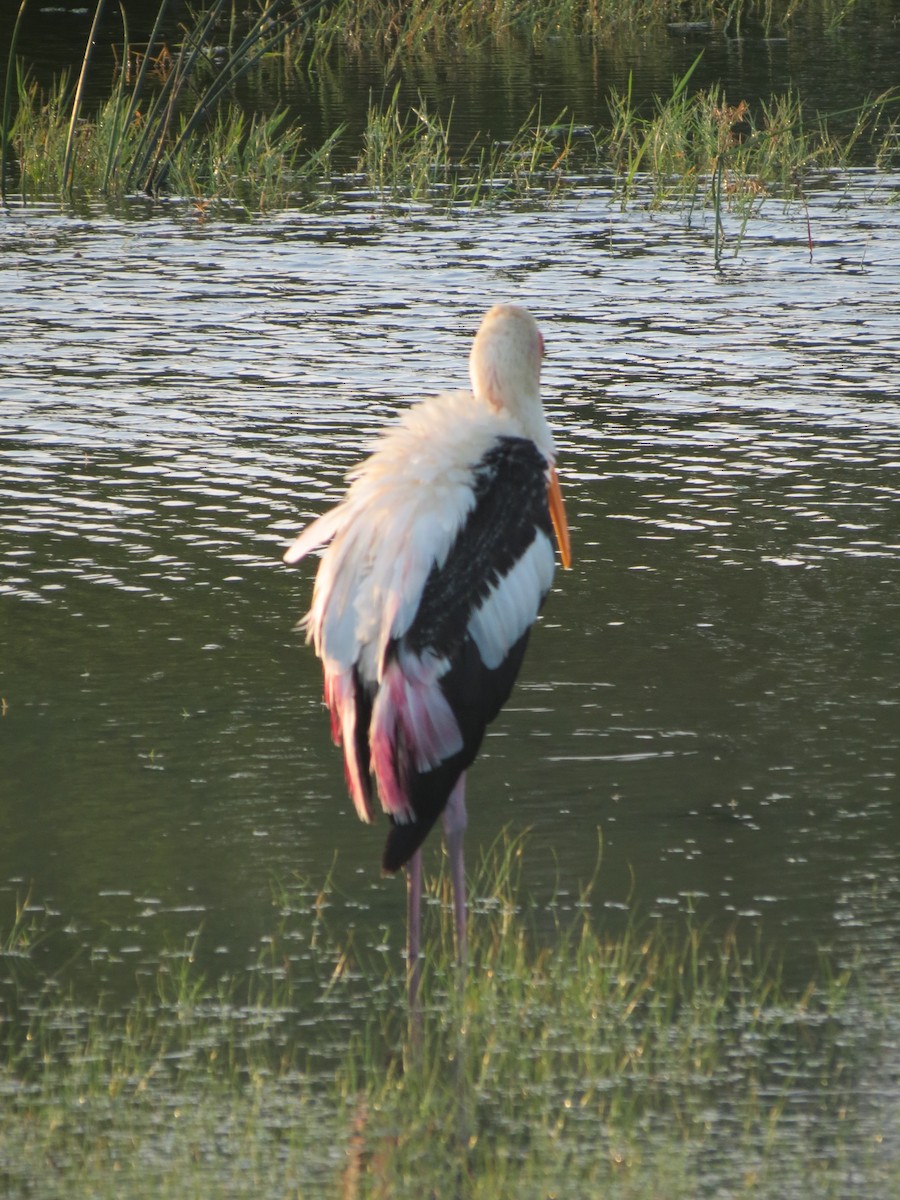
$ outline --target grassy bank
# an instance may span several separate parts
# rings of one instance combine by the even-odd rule
[[[280,896],[281,919],[263,962],[245,980],[205,981],[185,956],[169,964],[122,1012],[79,1006],[58,996],[27,999],[0,1026],[0,1181],[4,1195],[128,1197],[492,1197],[602,1196],[627,1198],[844,1196],[850,1178],[856,1197],[895,1194],[900,1169],[880,1147],[894,1117],[866,1111],[866,1075],[871,1069],[877,1015],[864,1009],[849,980],[822,975],[797,993],[780,984],[778,970],[732,940],[715,941],[693,928],[630,928],[612,939],[596,929],[578,903],[557,921],[525,904],[515,879],[519,846],[488,863],[475,883],[470,967],[460,982],[451,958],[451,920],[441,880],[430,897],[423,1023],[418,1049],[407,1040],[401,963],[335,943],[322,925],[323,900],[299,906]],[[18,979],[31,952],[8,935],[0,969],[17,953]]]

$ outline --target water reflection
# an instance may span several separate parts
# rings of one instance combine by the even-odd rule
[[[603,194],[582,195],[547,212],[463,213],[393,222],[364,205],[342,219],[306,214],[211,226],[175,209],[150,222],[14,211],[0,228],[0,282],[8,299],[0,387],[0,620],[3,782],[0,887],[55,910],[73,952],[133,974],[196,935],[215,962],[245,967],[272,921],[272,877],[323,880],[334,852],[341,919],[401,945],[401,887],[377,879],[379,835],[355,822],[321,711],[318,669],[290,627],[308,599],[312,571],[283,570],[279,548],[307,517],[327,506],[367,437],[424,387],[463,384],[470,335],[486,305],[511,296],[534,309],[547,333],[547,388],[576,539],[576,570],[558,581],[516,694],[489,737],[472,779],[473,843],[488,844],[506,823],[533,829],[528,884],[566,905],[595,867],[598,828],[604,840],[597,909],[612,924],[628,905],[661,916],[689,909],[716,925],[749,924],[796,957],[822,943],[888,960],[898,928],[897,708],[899,704],[897,475],[900,433],[896,362],[897,207],[887,204],[892,180],[860,175],[809,197],[816,248],[810,261],[803,213],[772,211],[749,225],[738,255],[713,271],[708,228],[675,212],[619,212]]]

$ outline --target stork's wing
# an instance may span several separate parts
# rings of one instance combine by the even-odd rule
[[[554,569],[554,542],[547,500],[547,462],[530,440],[505,436],[487,453],[474,471],[475,504],[442,565],[431,568],[414,620],[405,634],[387,648],[384,680],[403,677],[406,704],[394,705],[384,684],[375,701],[372,718],[372,759],[381,798],[393,821],[383,856],[383,869],[394,872],[413,855],[444,808],[455,783],[476,756],[486,728],[508,698],[523,659],[530,630],[550,586]],[[403,804],[391,797],[393,788],[402,791]]]

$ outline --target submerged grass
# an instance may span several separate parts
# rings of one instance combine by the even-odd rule
[[[517,877],[523,848],[516,842],[490,857],[475,882],[469,970],[461,980],[452,959],[452,920],[442,879],[430,893],[423,1017],[417,1040],[407,1041],[401,964],[334,942],[323,925],[326,897],[298,906],[287,890],[277,900],[283,916],[256,971],[242,982],[209,983],[197,974],[189,953],[175,960],[123,1011],[85,1010],[58,998],[19,1006],[19,1015],[0,1025],[0,1183],[6,1196],[250,1197],[551,1197],[843,1196],[850,1168],[857,1197],[893,1194],[900,1172],[864,1122],[867,1045],[854,988],[846,977],[822,976],[798,993],[783,986],[775,969],[732,940],[717,941],[690,926],[651,930],[634,923],[614,938],[595,930],[584,894],[566,915],[524,902]]]

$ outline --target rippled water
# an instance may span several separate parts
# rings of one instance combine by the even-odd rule
[[[489,736],[470,782],[472,856],[505,826],[531,829],[527,882],[541,895],[572,895],[604,852],[594,900],[603,921],[629,906],[656,915],[692,910],[717,927],[754,926],[767,944],[809,965],[819,945],[891,972],[900,922],[900,711],[900,403],[897,306],[900,234],[895,178],[855,173],[810,194],[811,257],[804,211],[770,204],[715,271],[708,217],[620,209],[602,192],[582,192],[547,211],[427,213],[392,219],[363,202],[339,215],[290,214],[243,223],[209,223],[174,205],[145,220],[13,210],[0,223],[0,281],[6,309],[0,332],[0,696],[0,903],[27,892],[63,926],[71,951],[107,970],[152,971],[161,953],[201,930],[205,954],[240,967],[272,926],[272,879],[323,881],[335,854],[338,919],[400,948],[403,884],[377,877],[382,834],[355,821],[321,706],[318,666],[291,627],[308,602],[313,568],[284,569],[280,550],[299,526],[333,500],[370,434],[419,393],[464,384],[468,344],[484,307],[503,298],[531,306],[547,336],[545,387],[573,529],[575,570],[558,575],[514,697]]]

